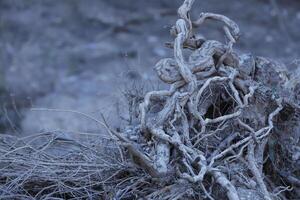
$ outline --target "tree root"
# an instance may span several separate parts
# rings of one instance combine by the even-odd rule
[[[212,178],[222,188],[226,191],[227,198],[233,200],[241,199],[236,189],[243,186],[237,184],[239,180],[243,179],[249,175],[241,177],[240,173],[233,174],[236,180],[228,176],[228,166],[246,169],[249,164],[249,174],[253,174],[256,182],[262,193],[261,198],[270,200],[275,197],[268,191],[275,189],[265,181],[263,167],[265,147],[276,125],[274,122],[285,106],[293,106],[284,97],[279,95],[282,91],[289,92],[287,88],[276,88],[277,92],[269,92],[275,89],[266,84],[261,84],[254,73],[255,67],[262,67],[263,61],[255,62],[251,56],[240,56],[233,50],[233,46],[239,38],[240,30],[237,24],[230,19],[222,15],[211,13],[202,13],[198,20],[192,21],[189,13],[194,0],[186,0],[178,10],[179,18],[170,33],[175,37],[174,42],[167,46],[174,49],[174,58],[166,58],[159,61],[155,67],[158,77],[164,82],[171,85],[170,90],[160,91],[151,91],[145,95],[144,101],[140,105],[140,139],[148,148],[149,159],[162,180],[166,178],[174,184],[184,180],[189,182],[193,195],[205,197],[212,199],[214,195],[206,190],[204,183],[213,185]],[[195,28],[201,26],[206,19],[213,19],[224,23],[224,34],[228,40],[227,44],[212,40],[206,40],[202,38],[196,38],[193,32]],[[186,60],[183,51],[185,47],[192,51],[190,55]],[[254,107],[259,112],[254,115],[249,114],[249,108]],[[249,178],[248,182],[253,183],[253,179]],[[194,187],[200,183],[201,187]],[[153,110],[155,106],[160,109]],[[255,147],[260,150],[255,151]]]
[[[234,51],[233,46],[239,39],[240,29],[234,21],[222,15],[211,13],[202,13],[197,20],[192,21],[190,13],[194,0],[185,0],[178,10],[179,18],[171,29],[171,34],[175,40],[167,46],[173,49],[174,58],[164,58],[156,64],[155,69],[159,78],[171,87],[166,90],[151,91],[146,94],[140,104],[132,103],[131,114],[128,126],[119,132],[113,130],[104,122],[91,118],[105,127],[113,138],[118,141],[118,151],[121,158],[114,162],[102,160],[99,165],[110,171],[110,177],[101,178],[101,195],[89,182],[100,187],[98,183],[97,165],[90,164],[91,160],[98,157],[98,153],[83,154],[81,159],[89,163],[68,163],[69,157],[62,159],[50,156],[45,152],[57,138],[54,139],[41,149],[34,149],[28,142],[22,145],[12,144],[5,148],[7,143],[0,145],[2,153],[0,158],[0,193],[7,196],[18,189],[18,194],[30,196],[21,190],[27,178],[27,174],[18,176],[9,169],[26,169],[40,180],[46,179],[50,184],[41,191],[26,190],[34,193],[38,199],[47,190],[51,191],[49,198],[56,197],[61,184],[68,192],[68,196],[76,198],[82,194],[94,199],[88,194],[97,194],[97,198],[111,199],[224,199],[224,192],[229,200],[245,199],[241,191],[257,192],[255,199],[278,199],[299,198],[299,177],[300,171],[297,162],[298,154],[290,155],[292,151],[284,147],[280,139],[292,138],[291,143],[296,144],[299,127],[300,107],[294,90],[296,86],[277,68],[279,64],[264,58],[240,54]],[[223,28],[227,43],[197,37],[194,33],[197,27],[202,26],[208,18],[224,23]],[[30,159],[23,163],[27,168],[15,164],[25,158],[27,154],[17,155],[20,151],[28,148],[40,159],[33,164]],[[59,170],[63,167],[65,171],[72,170],[72,174],[67,174],[69,182],[59,176],[60,179],[52,179],[55,169],[54,165],[60,165]],[[46,168],[51,169],[46,177],[42,175]],[[77,144],[82,152],[89,148]],[[88,177],[88,182],[77,174]],[[10,159],[9,155],[17,156],[17,159]],[[50,159],[61,162],[52,163]],[[86,171],[92,171],[92,175]]]

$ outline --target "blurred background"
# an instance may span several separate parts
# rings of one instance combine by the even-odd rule
[[[113,127],[117,128],[122,121],[122,116],[126,116],[126,104],[122,95],[122,91],[135,85],[161,85],[157,79],[153,67],[159,59],[172,56],[172,50],[165,48],[164,42],[173,41],[169,34],[169,29],[175,22],[177,18],[176,11],[183,0],[50,0],[0,0],[0,133],[6,133],[22,136],[47,131],[60,130],[97,133],[102,130],[95,123],[77,114],[66,112],[34,111],[30,108],[50,108],[80,111],[97,118],[103,113]],[[242,32],[242,37],[235,47],[238,51],[271,58],[285,63],[292,71],[299,65],[300,51],[300,0],[195,0],[192,16],[195,20],[200,12],[213,12],[225,15],[237,22]],[[225,40],[220,30],[223,26],[213,23],[206,23],[205,28],[198,29],[207,39]]]

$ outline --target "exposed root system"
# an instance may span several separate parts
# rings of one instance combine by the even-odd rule
[[[58,170],[72,167],[65,164],[59,168],[41,164],[39,160],[34,164],[29,164],[24,161],[25,168],[30,166],[39,178],[49,182],[48,187],[39,186],[45,190],[53,192],[47,196],[63,198],[60,191],[51,189],[52,186],[59,190],[58,184],[63,187],[69,197],[79,197],[82,193],[94,199],[94,195],[109,199],[226,199],[232,200],[245,199],[287,199],[300,197],[299,160],[299,105],[295,91],[298,83],[291,81],[283,65],[260,57],[255,57],[249,54],[240,54],[234,51],[233,47],[240,37],[240,29],[234,21],[222,15],[211,13],[201,13],[198,19],[192,21],[190,13],[194,0],[186,0],[178,10],[179,19],[171,30],[174,41],[166,45],[174,50],[174,58],[165,58],[159,61],[155,68],[160,79],[171,87],[167,90],[151,91],[146,94],[139,105],[131,102],[131,123],[127,128],[119,133],[104,125],[117,141],[121,152],[116,160],[109,163],[102,162],[103,167],[96,167],[96,162],[90,161],[86,163],[94,162],[94,168],[113,172],[110,178],[91,177],[91,172],[85,172],[89,175],[90,185],[82,174],[85,169],[82,164],[72,170],[74,177],[68,179],[71,185],[66,184],[66,180],[61,178],[53,180],[48,176],[44,178],[42,170]],[[12,152],[18,147],[11,146],[1,154],[1,173],[5,178],[0,179],[2,186],[0,193],[11,196],[14,192],[29,196],[33,194],[47,198],[33,189],[24,192],[15,186],[28,175],[9,174],[11,167],[5,168],[2,164],[10,155],[14,159],[5,161],[12,163],[20,162]],[[222,22],[226,43],[197,37],[196,29],[209,19]],[[91,189],[94,183],[100,187]],[[81,189],[72,190],[80,185]],[[34,151],[40,154],[43,150]],[[139,110],[138,116],[134,111]],[[116,148],[113,152],[119,152]],[[73,171],[78,170],[78,174]]]

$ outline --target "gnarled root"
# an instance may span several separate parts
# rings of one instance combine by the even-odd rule
[[[158,76],[163,82],[171,85],[169,90],[157,91],[152,91],[146,94],[144,100],[140,105],[140,117],[139,140],[142,146],[147,146],[146,154],[150,168],[156,171],[152,177],[161,179],[161,183],[166,188],[183,181],[187,181],[192,192],[188,195],[211,198],[218,195],[213,191],[207,191],[206,187],[214,187],[215,182],[226,191],[228,199],[233,200],[240,199],[237,188],[243,187],[255,184],[259,187],[264,199],[271,199],[275,196],[270,192],[275,187],[265,181],[263,167],[265,159],[264,153],[269,137],[273,134],[276,120],[285,106],[291,106],[295,109],[300,109],[292,106],[291,101],[286,101],[280,94],[291,92],[288,88],[277,87],[275,92],[271,85],[259,82],[261,77],[254,73],[256,67],[262,67],[263,61],[256,62],[253,56],[240,56],[232,50],[239,37],[239,28],[235,22],[225,16],[211,13],[202,13],[199,19],[192,22],[189,13],[194,0],[185,0],[183,4],[178,10],[179,18],[171,32],[175,39],[169,46],[174,49],[174,58],[165,58],[158,62],[155,68]],[[212,40],[197,40],[193,33],[193,28],[200,26],[207,19],[213,19],[224,23],[224,33],[228,40],[227,44]],[[183,47],[193,50],[188,59],[183,56]],[[154,192],[148,196],[160,196],[159,191]],[[247,179],[248,184],[241,183],[242,179]],[[188,198],[187,193],[179,198]],[[139,167],[149,172],[144,166]],[[249,176],[254,176],[254,181]],[[255,151],[255,147],[260,150]]]

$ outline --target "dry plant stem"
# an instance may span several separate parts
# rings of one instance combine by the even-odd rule
[[[189,84],[190,88],[190,93],[193,93],[196,87],[196,79],[189,68],[183,57],[183,53],[182,50],[184,41],[188,38],[188,32],[185,21],[181,19],[178,19],[176,23],[176,27],[178,34],[175,40],[174,51],[174,56],[178,66],[179,66],[179,71],[184,80]]]
[[[237,119],[238,123],[247,130],[251,133],[251,136],[255,143],[257,143],[257,138],[256,138],[254,129],[247,124],[242,121],[239,119]]]
[[[204,183],[200,183],[200,185],[205,194],[205,197],[209,198],[210,200],[214,200],[214,199],[209,192],[208,192],[203,184]]]
[[[254,142],[257,147],[253,150],[255,150],[254,155],[255,153],[255,158],[257,165],[258,168],[261,173],[263,172],[263,165],[265,160],[264,159],[265,148],[267,144],[268,140],[268,138],[263,138],[260,143],[254,141]]]
[[[166,175],[168,172],[168,164],[170,160],[170,147],[168,143],[169,141],[165,141],[165,138],[168,138],[168,136],[163,129],[163,125],[168,118],[174,113],[175,109],[176,102],[177,102],[180,95],[177,91],[172,96],[168,101],[163,110],[162,110],[158,113],[158,117],[153,124],[149,125],[148,128],[149,129],[151,134],[157,136],[159,141],[157,142],[156,152],[155,167],[159,173],[163,175],[164,174]]]
[[[145,95],[144,102],[139,105],[140,115],[141,126],[142,131],[147,131],[146,118],[146,113],[151,102],[151,99],[158,98],[163,98],[169,96],[171,96],[177,89],[183,85],[184,85],[184,82],[182,81],[177,81],[171,85],[170,90],[158,91],[153,91],[149,92]]]
[[[262,175],[260,171],[256,165],[255,157],[254,152],[254,145],[251,141],[248,147],[248,156],[249,167],[257,182],[263,194],[265,200],[272,200],[270,193],[269,193],[265,184],[263,180],[263,179]]]
[[[257,88],[257,86],[250,86],[249,89],[250,92],[244,96],[243,100],[245,105],[248,105],[249,103],[249,98],[251,98],[254,94],[254,93]]]
[[[169,91],[154,91],[147,93],[144,99],[144,102],[140,104],[140,117],[142,130],[146,131],[146,113],[150,104],[151,99],[156,97],[159,98],[160,98],[164,96],[170,96],[174,92],[172,89]]]
[[[236,190],[235,186],[227,179],[225,175],[220,172],[216,171],[213,171],[211,172],[213,176],[216,180],[216,182],[220,184],[226,191],[227,196],[229,200],[238,200],[240,199]]]
[[[189,13],[191,9],[194,2],[194,0],[185,0],[181,6],[179,7],[178,12],[179,17],[180,17],[185,20],[186,23],[188,23],[189,27],[188,27],[190,31],[192,28],[192,23],[190,19]]]
[[[268,136],[273,128],[274,128],[273,119],[283,108],[282,102],[282,98],[278,98],[277,100],[276,98],[276,102],[278,106],[276,110],[271,113],[268,117],[268,125],[270,126],[266,127],[267,129],[266,133],[260,136],[259,137],[259,138],[263,138]]]
[[[222,15],[211,13],[201,13],[199,18],[195,21],[193,22],[193,26],[197,27],[198,26],[202,25],[206,19],[212,19],[224,22],[226,26],[230,29],[230,33],[231,37],[233,37],[235,41],[236,40],[238,39],[240,35],[240,31],[238,25],[233,21],[227,17]],[[227,38],[230,40],[232,38]]]

